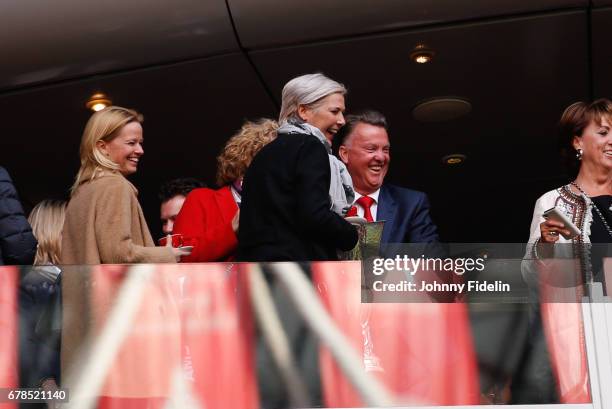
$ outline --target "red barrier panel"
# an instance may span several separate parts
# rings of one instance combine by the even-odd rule
[[[172,374],[182,367],[184,383],[203,408],[257,408],[259,403],[255,366],[254,326],[248,289],[249,264],[211,263],[155,266],[155,273],[144,289],[144,296],[128,335],[106,378],[99,405],[103,409],[129,409],[139,407],[162,408],[172,393]],[[478,374],[466,304],[407,303],[361,304],[361,262],[312,263],[313,282],[332,318],[356,349],[363,362],[363,369],[376,377],[398,398],[398,403],[413,403],[431,405],[470,405],[479,403]],[[552,311],[553,304],[542,306],[545,327],[563,401],[567,403],[589,402],[588,377],[581,328],[582,322],[578,305],[565,304],[566,312]],[[16,269],[12,274],[3,274],[0,292],[0,324],[3,333],[14,335],[0,338],[2,359],[2,385],[16,384]],[[92,328],[99,331],[108,317],[128,268],[124,266],[92,266],[89,301],[91,314]],[[331,407],[365,406],[326,348],[322,348],[320,356],[321,381],[325,405]]]
[[[179,284],[175,267],[166,272],[164,265],[155,266],[156,270],[152,278],[145,286],[142,300],[130,329],[108,373],[101,395],[100,408],[131,408],[137,403],[160,407],[170,394],[172,372],[181,365],[180,313],[178,304],[179,294]],[[118,291],[123,282],[129,266],[111,266],[106,265],[93,267],[92,276],[91,312],[95,331],[101,331],[109,314],[114,306]]]
[[[401,403],[418,403],[432,405],[466,405],[479,403],[478,374],[466,306],[461,304],[361,304],[361,266],[359,262],[313,263],[313,278],[316,286],[333,319],[353,344],[364,361],[364,369],[384,383],[399,399]],[[323,348],[320,357],[325,404],[330,407],[345,407],[364,406],[363,402],[337,366],[327,349]]]
[[[146,285],[142,301],[130,330],[108,374],[99,402],[99,407],[104,409],[161,408],[172,393],[172,374],[182,368],[185,383],[202,407],[230,409],[235,408],[257,408],[258,402],[254,366],[252,324],[245,273],[231,264],[158,265],[152,278]],[[92,313],[96,329],[101,330],[112,307],[127,270],[127,266],[97,266],[92,272]]]
[[[574,272],[579,271],[575,259],[558,259],[537,264],[540,277],[541,312],[544,331],[551,359],[552,368],[556,379],[560,403],[591,403],[588,367],[584,337],[584,328],[581,302],[585,292],[579,276]]]
[[[0,383],[0,388],[14,388],[18,386],[18,364],[17,360],[18,326],[17,297],[18,275],[18,271],[16,267],[8,266],[4,266],[0,268]],[[0,403],[0,409],[16,409],[18,404],[8,403]]]
[[[241,265],[216,263],[214,264],[197,264],[182,266],[185,277],[185,295],[183,308],[184,344],[190,353],[193,365],[194,388],[198,397],[205,408],[236,409],[243,409],[257,408],[259,398],[257,388],[254,352],[255,348],[254,329],[248,289],[249,265]]]

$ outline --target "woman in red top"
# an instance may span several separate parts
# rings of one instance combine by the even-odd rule
[[[237,246],[237,235],[242,186],[242,179],[247,168],[260,149],[275,138],[278,126],[276,122],[268,119],[263,119],[255,123],[247,121],[238,132],[227,143],[218,158],[217,184],[222,187],[217,190],[206,188],[195,189],[189,193],[176,219],[173,234],[181,234],[193,241],[194,248],[190,256],[182,257],[181,262],[202,262],[225,261],[233,259]]]

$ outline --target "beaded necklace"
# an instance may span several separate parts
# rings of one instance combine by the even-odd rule
[[[590,199],[592,203],[593,207],[603,223],[610,237],[612,237],[612,230],[608,224],[602,213],[596,204],[589,195],[587,195],[585,191],[574,181],[571,182],[571,186],[572,185],[578,189],[582,194]]]

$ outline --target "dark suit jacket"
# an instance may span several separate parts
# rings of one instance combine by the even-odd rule
[[[189,193],[176,219],[173,229],[173,234],[181,234],[195,241],[192,253],[181,258],[181,262],[202,262],[225,261],[231,260],[235,254],[237,246],[237,239],[231,225],[232,220],[238,208],[228,185],[218,190],[203,188],[195,189]]]
[[[238,237],[238,259],[244,261],[286,261],[337,260],[336,249],[349,250],[357,243],[357,230],[337,214],[330,210],[329,192],[330,180],[330,168],[328,155],[322,143],[313,135],[300,133],[290,134],[280,133],[276,139],[261,150],[255,157],[246,173],[243,183],[242,199]]]
[[[25,216],[14,186],[8,173],[4,168],[0,167],[0,264],[25,265],[32,264],[36,253],[37,242],[33,235],[31,228]]]
[[[429,213],[429,202],[425,193],[396,186],[389,184],[383,184],[381,188],[378,200],[377,220],[385,220],[382,238],[382,243],[429,243],[438,241],[437,227],[433,222]]]

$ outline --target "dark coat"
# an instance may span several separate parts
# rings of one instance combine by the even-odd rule
[[[298,133],[279,133],[278,137],[259,152],[252,162],[244,177],[238,237],[238,259],[242,261],[284,261],[337,260],[337,250],[351,250],[355,245],[358,238],[356,229],[337,214],[332,211],[329,198],[330,170],[328,155],[322,143],[314,135]]]
[[[15,188],[9,175],[5,169],[0,166],[0,265],[32,265],[36,252],[37,242],[33,235],[32,230],[25,216]]]

